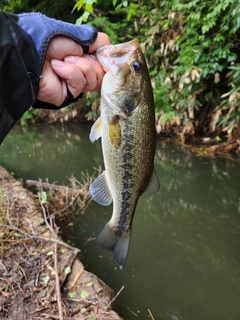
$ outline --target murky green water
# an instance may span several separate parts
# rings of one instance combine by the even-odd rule
[[[74,225],[63,229],[65,239],[74,240],[76,245],[82,249],[85,263],[90,271],[96,274],[117,292],[124,285],[124,289],[116,301],[120,312],[125,319],[148,319],[148,308],[156,320],[240,320],[240,162],[223,159],[203,159],[182,148],[169,144],[164,145],[159,143],[156,156],[156,168],[161,184],[161,193],[154,195],[144,195],[140,200],[135,214],[131,244],[128,259],[124,270],[120,271],[109,253],[97,247],[94,242],[88,242],[85,246],[86,239],[98,233],[110,218],[112,208],[102,206],[92,202],[84,216],[74,217]],[[49,178],[50,182],[66,183],[72,174],[80,179],[81,171],[93,173],[93,168],[102,163],[101,147],[99,142],[93,144],[88,140],[89,126],[39,126],[30,129],[24,133],[16,128],[0,148],[0,163],[17,176],[26,179]],[[66,226],[70,221],[63,221],[62,225]]]

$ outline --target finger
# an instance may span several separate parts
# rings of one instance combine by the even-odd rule
[[[95,89],[97,81],[96,78],[96,71],[93,66],[91,62],[87,59],[81,57],[71,56],[70,57],[66,57],[64,61],[65,61],[73,65],[74,67],[79,69],[82,73],[85,78],[86,82],[85,86],[83,89],[84,92],[89,91],[91,91]]]
[[[102,66],[95,57],[88,54],[84,54],[83,57],[84,58],[90,62],[92,66],[96,73],[96,80],[95,87],[91,90],[99,91],[101,88],[102,81],[105,74],[104,70],[103,70]],[[85,88],[85,90],[87,89],[89,88]],[[86,76],[87,78],[87,73]],[[88,81],[87,82],[88,84]]]
[[[68,88],[72,94],[75,99],[84,89],[86,85],[86,80],[80,68],[77,66],[73,64],[62,61],[54,60],[54,59],[51,61],[53,70],[54,70],[59,77],[65,80]]]
[[[67,37],[61,36],[55,36],[50,42],[48,47],[46,59],[50,61],[53,59],[62,60],[63,60],[65,56],[71,55],[82,56],[83,54],[83,50],[81,46],[75,41]]]
[[[110,44],[110,42],[109,38],[105,33],[99,32],[96,40],[89,46],[89,51],[87,52],[92,53],[94,53],[99,47],[106,46]],[[70,55],[74,55],[73,53]]]
[[[65,58],[65,62],[66,61],[73,64],[79,68],[84,76],[86,80],[86,84],[84,90],[83,88],[83,92],[93,91],[95,90],[99,90],[101,86],[103,75],[104,77],[104,72],[101,65],[99,63],[93,56],[84,53],[83,57],[70,56]]]
[[[56,105],[56,106],[60,106],[65,99],[67,92],[66,84],[65,80],[61,80],[58,76],[53,70],[50,62],[46,60],[44,64],[43,70],[42,73],[42,79],[40,80],[40,84],[39,91],[37,99],[41,101]]]

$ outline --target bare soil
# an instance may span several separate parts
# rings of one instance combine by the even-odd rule
[[[53,222],[48,218],[43,204],[36,200],[33,194],[22,186],[21,182],[16,180],[0,165],[0,319],[24,320],[39,319],[58,319],[62,320],[71,319],[109,319],[113,320],[122,318],[111,308],[114,295],[111,289],[94,275],[86,271],[78,256],[79,250],[66,244],[58,237],[56,228]]]

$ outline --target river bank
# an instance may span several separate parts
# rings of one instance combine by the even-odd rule
[[[94,275],[86,271],[78,256],[80,250],[63,242],[57,234],[57,230],[52,222],[48,219],[43,205],[37,201],[33,194],[29,191],[6,170],[0,166],[0,269],[0,318],[17,320],[44,319],[109,319],[113,320],[121,319],[111,307],[114,296],[113,291],[103,282]]]

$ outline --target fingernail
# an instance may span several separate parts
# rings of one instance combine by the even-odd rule
[[[65,66],[64,62],[59,60],[52,59],[51,62],[52,66],[57,68],[61,68]]]
[[[65,58],[64,61],[65,61],[72,64],[77,64],[78,60],[79,59],[75,56],[69,56]]]

